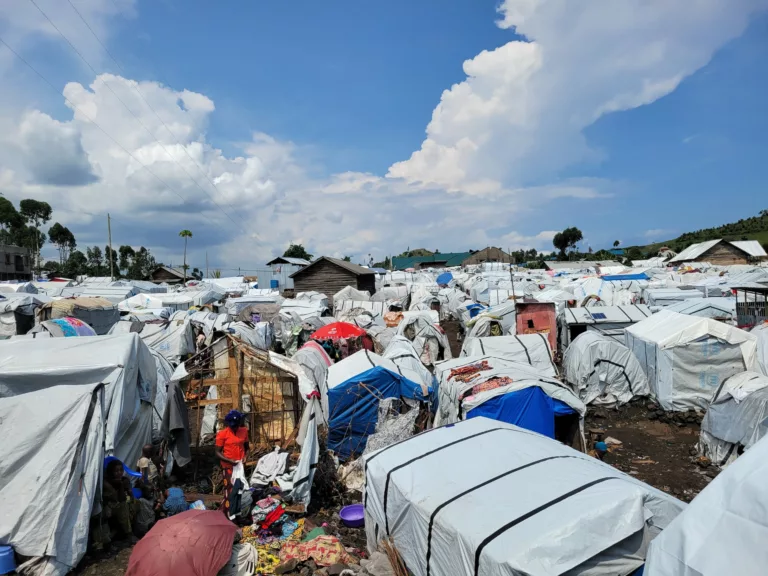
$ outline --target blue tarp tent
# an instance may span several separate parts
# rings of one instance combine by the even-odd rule
[[[446,286],[450,283],[453,278],[452,274],[450,272],[446,272],[441,274],[437,277],[436,282],[437,284],[442,286]]]
[[[398,374],[380,366],[374,366],[367,371],[357,374],[328,390],[329,420],[328,448],[334,451],[344,461],[352,455],[360,454],[364,451],[368,436],[374,433],[377,421],[379,399],[388,398],[407,398],[430,402],[432,398],[423,396],[422,386]],[[434,389],[429,389],[430,396],[434,395]]]
[[[494,397],[467,412],[467,419],[481,416],[516,425],[552,438],[555,438],[555,417],[576,413],[573,409],[562,401],[549,397],[538,385]]]
[[[473,304],[466,307],[470,314],[470,318],[474,318],[475,317],[482,312],[487,309],[486,307],[480,304]]]
[[[642,273],[628,274],[612,275],[608,275],[602,276],[602,280],[607,281],[618,281],[643,280],[647,280],[650,278],[643,271]]]

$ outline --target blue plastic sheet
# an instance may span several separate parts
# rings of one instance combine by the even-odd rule
[[[436,278],[436,283],[439,285],[447,285],[453,280],[453,276],[450,272],[446,272],[441,274]]]
[[[423,395],[421,386],[398,374],[377,366],[352,378],[328,391],[329,411],[329,423],[328,448],[334,451],[344,461],[352,455],[362,454],[365,448],[368,436],[375,432],[378,415],[379,398],[407,398],[433,402],[434,391],[430,389],[430,396]]]
[[[573,409],[561,401],[551,398],[537,385],[492,398],[486,402],[474,408],[467,413],[467,419],[481,416],[508,423],[554,438],[555,424],[555,417],[574,413]]]

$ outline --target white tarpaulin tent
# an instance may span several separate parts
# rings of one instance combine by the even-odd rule
[[[434,376],[421,361],[411,341],[402,336],[394,336],[388,345],[382,357],[393,362],[396,366],[400,374],[412,381],[422,385],[423,394],[427,396],[429,388],[433,388]]]
[[[715,464],[721,467],[736,459],[742,451],[750,448],[768,433],[768,377],[754,372],[743,372],[726,379],[717,391],[702,421],[699,445],[699,452],[708,458]]]
[[[753,369],[756,365],[756,336],[713,319],[689,316],[664,310],[626,329],[626,344],[638,360],[646,375],[652,392],[665,410],[685,410],[696,407],[706,409],[716,390],[725,379],[737,373]]]
[[[753,328],[751,332],[757,339],[757,370],[765,375],[768,375],[768,323],[763,323]]]
[[[106,424],[104,443],[106,453],[131,464],[138,460],[143,445],[151,442],[153,403],[156,384],[156,364],[149,350],[136,333],[99,337],[23,339],[0,342],[0,399],[65,385],[84,385],[105,384],[104,401]]]
[[[558,316],[558,346],[563,354],[573,339],[585,331],[594,331],[611,338],[624,344],[624,329],[653,315],[651,311],[646,305],[629,305],[627,306],[604,306],[572,308],[565,308]]]
[[[686,504],[601,462],[536,433],[484,418],[475,418],[452,426],[440,427],[363,456],[366,485],[364,501],[368,550],[375,551],[382,540],[390,536],[411,573],[417,576],[507,576],[552,575],[627,576],[644,563],[647,544],[683,510]]]
[[[546,337],[541,334],[532,334],[528,335],[519,335],[476,338],[466,340],[460,357],[469,357],[489,355],[533,366],[549,377],[557,377],[557,370],[553,360],[552,353]]]
[[[584,450],[583,421],[587,407],[571,390],[560,381],[545,374],[531,366],[491,356],[458,358],[438,364],[434,373],[439,383],[438,391],[439,395],[438,409],[434,421],[435,428],[479,415],[518,425],[557,438],[555,422],[558,416],[577,414],[578,418],[566,427],[559,427],[560,440]],[[505,397],[534,387],[538,388],[552,401],[531,395],[531,389],[519,399]],[[482,407],[490,403],[481,410],[471,413],[476,408]],[[564,405],[565,409],[556,409],[556,405]]]
[[[411,315],[405,315],[397,328],[397,336],[403,336],[412,342],[415,350],[424,365],[430,366],[441,360],[451,359],[452,355],[448,338],[440,327],[435,324],[435,320],[429,312],[421,312]],[[438,312],[432,311],[436,316]]]
[[[593,404],[615,406],[624,404],[636,397],[650,395],[650,390],[646,376],[637,360],[627,347],[610,338],[593,331],[581,333],[570,345],[563,358],[563,377],[585,404]]]
[[[731,323],[735,323],[736,313],[736,299],[730,297],[726,298],[722,297],[709,297],[707,298],[693,298],[682,301],[667,307],[666,309],[683,314],[701,317],[711,318]]]
[[[648,289],[643,291],[643,298],[646,304],[653,309],[656,310],[670,306],[686,300],[701,298],[701,292],[697,290],[693,289],[665,288],[660,288],[656,289]]]
[[[768,548],[765,544],[768,533],[768,492],[765,487],[768,474],[768,441],[764,438],[713,480],[691,503],[650,545],[644,576],[765,576],[768,563]]]
[[[79,382],[61,383],[45,387],[24,386],[29,389],[10,396],[5,389],[5,366],[2,370],[3,391],[0,395],[0,435],[5,440],[0,447],[0,507],[0,542],[13,547],[17,554],[30,557],[28,574],[39,576],[62,576],[74,568],[85,554],[88,544],[89,522],[94,505],[100,494],[104,433],[104,388],[95,373]],[[16,380],[31,383],[34,377],[29,374]],[[47,341],[68,342],[85,340],[60,338]]]

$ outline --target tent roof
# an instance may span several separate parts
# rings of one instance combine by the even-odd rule
[[[764,574],[768,559],[768,548],[763,544],[768,530],[768,500],[766,496],[765,479],[768,474],[768,440],[764,437],[715,478],[691,503],[684,512],[675,518],[650,545],[644,575],[649,576],[675,576],[732,574],[743,576],[756,576]]]
[[[301,258],[290,257],[280,256],[268,262],[267,261],[267,265],[282,264],[290,264],[302,266],[306,266],[310,264],[308,260]]]
[[[756,337],[750,333],[710,318],[691,316],[664,309],[650,317],[627,328],[626,331],[636,338],[657,344],[661,348],[669,348],[683,345],[706,336],[712,336],[731,344],[741,344],[743,350],[750,349],[752,359],[754,359],[756,344]],[[747,362],[748,369],[752,363]]]
[[[575,324],[625,323],[629,324],[641,321],[653,315],[647,305],[639,305],[595,307],[581,308],[570,308],[564,309],[561,313],[566,323],[570,325]]]
[[[669,261],[675,263],[688,261],[697,259],[718,244],[724,240],[717,239],[691,245]],[[768,255],[758,241],[752,240],[746,241],[727,241],[728,243],[752,257],[765,257]]]
[[[401,375],[405,378],[416,384],[422,384],[423,380],[421,375],[409,370],[401,368],[391,360],[374,353],[367,350],[361,350],[336,363],[331,365],[328,370],[327,381],[327,388],[330,390],[340,385],[354,377],[375,367],[380,367]]]
[[[377,540],[392,536],[409,568],[416,574],[446,574],[485,576],[501,574],[564,574],[607,552],[605,571],[589,570],[590,574],[627,574],[642,564],[642,557],[609,549],[633,535],[645,533],[648,521],[661,530],[686,506],[682,502],[631,477],[610,466],[544,436],[504,423],[480,417],[449,426],[435,428],[412,438],[363,456],[366,485],[366,526],[369,548],[375,548]]]
[[[689,315],[701,315],[698,313],[710,311],[713,317],[722,316],[735,316],[736,312],[736,299],[725,297],[711,297],[707,298],[686,299],[666,308],[667,310]]]
[[[527,335],[497,336],[466,339],[461,356],[475,356],[490,355],[521,363],[526,363],[541,370],[548,376],[553,377],[557,375],[557,371],[552,356],[549,344],[545,336],[541,334],[531,334]]]

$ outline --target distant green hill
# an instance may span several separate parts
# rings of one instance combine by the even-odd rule
[[[693,244],[710,240],[720,239],[731,240],[758,240],[768,251],[768,210],[762,210],[759,215],[719,226],[685,233],[674,239],[641,246],[625,247],[625,253],[635,249],[639,250],[645,256],[652,256],[658,253],[659,249],[665,246],[678,253]]]

